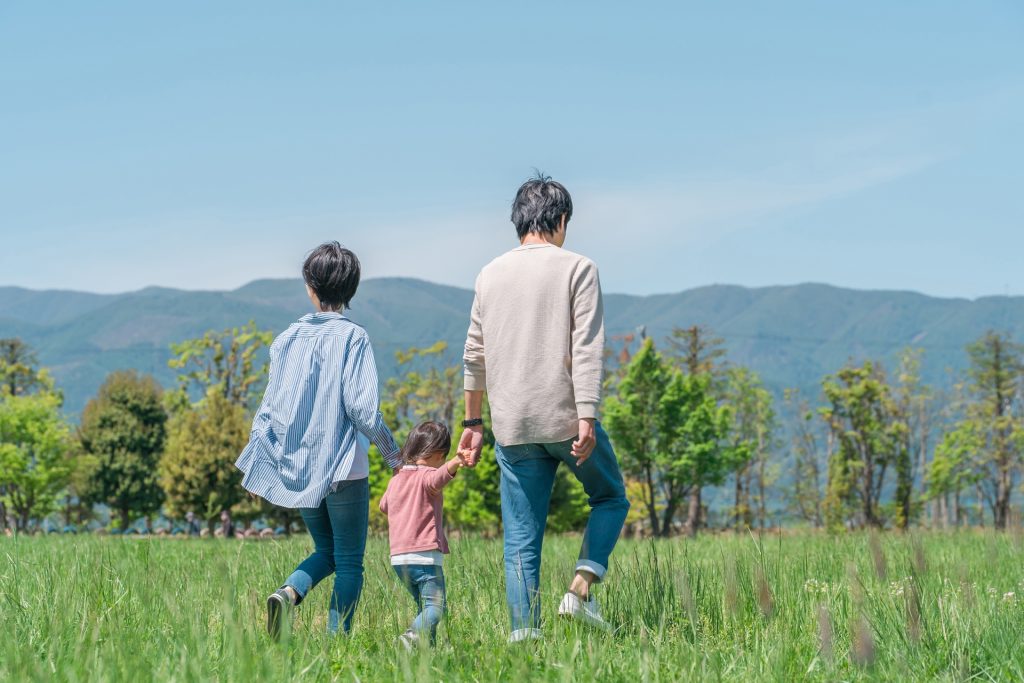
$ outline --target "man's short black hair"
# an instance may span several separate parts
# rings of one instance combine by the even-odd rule
[[[320,302],[323,309],[336,311],[342,308],[348,308],[350,301],[356,293],[360,279],[360,262],[353,252],[343,247],[336,241],[323,243],[309,253],[304,262],[302,272],[305,283],[313,290]]]
[[[570,194],[563,185],[538,172],[537,176],[523,183],[518,190],[512,208],[511,219],[515,226],[519,238],[523,239],[528,233],[545,234],[555,234],[560,226],[560,219],[564,213],[567,224],[571,217],[573,208]]]

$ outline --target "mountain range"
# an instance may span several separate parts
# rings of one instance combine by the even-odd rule
[[[730,362],[754,368],[776,394],[791,386],[816,399],[822,377],[851,360],[878,359],[891,368],[902,349],[915,346],[924,350],[923,373],[927,382],[946,387],[967,363],[966,346],[991,328],[1024,337],[1024,297],[987,297],[974,300],[931,297],[911,292],[849,290],[819,283],[755,288],[716,284],[671,294],[644,296],[606,294],[606,328],[613,347],[620,336],[643,330],[659,342],[675,327],[703,324],[724,340]],[[64,392],[68,414],[76,415],[112,369],[131,368],[154,374],[165,387],[175,384],[175,372],[167,367],[171,343],[202,335],[207,330],[240,326],[251,320],[276,333],[311,309],[301,280],[258,280],[231,291],[191,291],[153,287],[121,295],[0,287],[0,337],[20,337],[36,349],[41,364],[50,368]],[[366,327],[372,339],[383,378],[396,372],[395,351],[446,340],[452,361],[457,363],[465,333],[473,291],[411,279],[385,278],[363,281],[348,316]]]

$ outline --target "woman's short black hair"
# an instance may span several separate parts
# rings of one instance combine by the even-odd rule
[[[560,220],[563,214],[567,224],[571,217],[573,209],[571,196],[563,185],[538,172],[536,176],[522,184],[517,192],[512,206],[511,219],[515,226],[519,239],[524,238],[528,233],[547,234],[555,234],[560,226]]]
[[[400,452],[401,461],[408,464],[414,464],[418,459],[428,456],[433,453],[440,452],[447,454],[451,449],[451,437],[449,429],[442,423],[434,421],[426,421],[413,428]]]
[[[342,308],[348,308],[350,302],[357,290],[360,280],[360,262],[353,252],[343,247],[336,241],[323,243],[309,253],[304,262],[302,272],[305,283],[313,290],[320,302],[323,309],[336,311]]]

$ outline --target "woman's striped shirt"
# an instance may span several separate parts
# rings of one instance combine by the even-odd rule
[[[270,374],[267,389],[253,422],[250,441],[234,464],[244,473],[242,485],[248,491],[276,505],[289,508],[316,508],[335,483],[357,475],[366,468],[368,441],[376,445],[391,470],[399,466],[398,447],[380,412],[377,371],[367,332],[338,312],[317,312],[303,317],[275,339],[270,349]]]

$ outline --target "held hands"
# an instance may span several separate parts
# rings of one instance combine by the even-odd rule
[[[457,455],[465,467],[475,467],[479,460],[483,442],[483,426],[465,427],[460,439],[457,450]]]
[[[596,445],[595,430],[595,421],[593,418],[579,419],[579,430],[577,440],[573,441],[571,452],[576,459],[576,463],[577,467],[581,466],[591,455]]]

